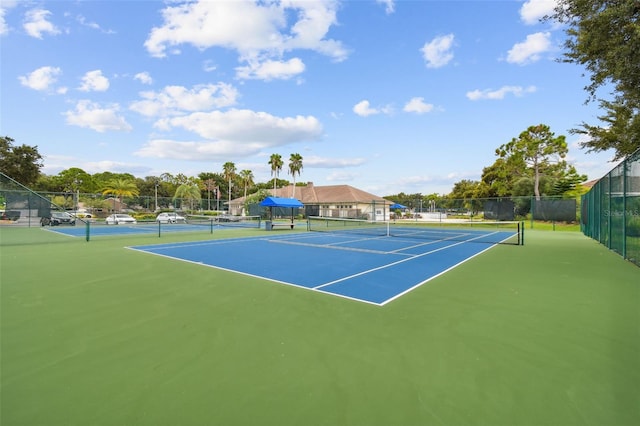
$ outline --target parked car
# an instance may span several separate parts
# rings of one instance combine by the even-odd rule
[[[41,225],[44,226],[48,225],[53,226],[65,225],[76,226],[76,218],[68,213],[64,212],[51,212],[49,216],[43,216],[41,219]]]
[[[79,209],[76,211],[70,211],[69,213],[77,217],[78,218],[92,218],[93,216],[94,215],[87,210],[85,209]]]
[[[236,222],[240,221],[240,217],[231,215],[225,214],[217,216],[217,221],[220,222]]]
[[[135,224],[137,223],[136,219],[131,216],[127,214],[112,214],[105,219],[106,224],[109,225],[116,224],[114,225],[123,224]]]
[[[164,212],[166,213],[161,213],[156,217],[156,221],[160,223],[186,223],[186,218],[177,214],[178,213],[170,213]]]

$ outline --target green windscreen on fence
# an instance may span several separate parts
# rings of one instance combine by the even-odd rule
[[[640,266],[640,150],[637,150],[597,182],[588,193],[582,196],[581,228],[584,234],[598,241],[607,247],[639,266]]]

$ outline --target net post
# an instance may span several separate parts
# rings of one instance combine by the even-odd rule
[[[213,234],[214,223],[214,219],[213,216],[210,220],[210,234]]]
[[[525,228],[524,221],[522,221],[518,223],[519,231],[518,233],[519,235],[519,245],[524,245],[524,238]]]
[[[90,240],[90,222],[88,219],[85,223],[85,237],[87,242],[91,241]]]
[[[160,239],[161,235],[161,223],[162,222],[158,221],[158,236]]]

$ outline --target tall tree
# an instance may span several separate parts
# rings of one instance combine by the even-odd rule
[[[246,199],[247,201],[247,193],[248,187],[254,185],[254,180],[253,182],[254,177],[252,171],[248,170],[249,169],[245,169],[240,172],[240,177],[242,181],[244,188],[244,204],[242,212],[244,216],[247,204]]]
[[[247,191],[250,186],[254,185],[254,180],[253,182],[254,177],[252,171],[250,170],[245,169],[245,170],[240,171],[240,177],[243,183],[244,189],[244,198],[246,199],[247,195]]]
[[[6,136],[0,138],[0,171],[20,183],[26,186],[33,186],[38,180],[41,174],[41,169],[43,166],[42,157],[38,151],[37,146],[27,146],[29,145],[13,146],[14,139]]]
[[[290,154],[289,165],[289,172],[293,177],[293,193],[292,197],[295,198],[296,180],[296,173],[299,177],[301,171],[303,168],[303,161],[302,163],[303,158],[300,154],[296,153]]]
[[[198,174],[199,179],[202,181],[207,192],[207,196],[209,201],[209,205],[208,209],[211,210],[211,195],[213,194],[216,199],[216,204],[219,199],[219,187],[226,181],[223,175],[219,173],[207,172],[203,172]]]
[[[513,138],[509,143],[501,145],[496,151],[496,154],[499,158],[504,159],[512,170],[520,168],[527,168],[531,170],[534,180],[534,194],[538,200],[540,197],[540,178],[545,173],[560,170],[564,171],[566,168],[566,163],[564,160],[568,151],[565,136],[555,136],[547,125],[542,124],[531,126],[520,134],[518,138]]]
[[[567,26],[566,33],[568,37],[564,44],[565,52],[563,61],[584,66],[590,75],[590,84],[584,88],[588,93],[588,101],[597,99],[597,90],[604,87],[613,86],[613,99],[607,100],[600,99],[600,106],[606,113],[598,118],[604,125],[590,125],[583,122],[580,129],[573,129],[572,133],[586,134],[590,139],[580,144],[589,151],[614,150],[616,159],[623,158],[640,148],[640,1],[633,0],[557,0],[557,5],[553,14],[545,19],[559,21]]]
[[[614,161],[622,159],[640,149],[640,107],[640,103],[634,106],[631,101],[625,101],[618,96],[614,102],[603,100],[599,101],[601,107],[604,111],[604,115],[599,115],[598,119],[603,124],[597,125],[589,124],[583,121],[580,128],[569,131],[574,134],[581,134],[588,137],[579,145],[588,152],[596,152],[614,149]]]
[[[70,191],[72,192],[92,190],[93,188],[93,177],[82,169],[74,167],[62,171],[58,175],[59,180],[63,187],[63,191]]]
[[[478,188],[481,182],[464,179],[455,183],[451,193],[448,196],[448,198],[453,199],[471,199],[475,197]]]
[[[183,183],[177,188],[173,198],[174,202],[179,199],[185,201],[189,202],[189,207],[192,211],[194,209],[194,205],[201,200],[201,194],[200,189],[194,181],[189,183]]]
[[[211,210],[211,192],[217,189],[217,184],[215,180],[211,178],[208,179],[204,180],[205,189],[207,190],[208,206],[208,210]]]
[[[271,167],[271,173],[274,177],[274,194],[273,194],[275,197],[276,188],[276,184],[279,173],[282,169],[283,165],[283,161],[281,155],[277,154],[272,154],[268,163]]]
[[[139,195],[139,191],[135,184],[133,180],[122,179],[120,178],[115,178],[106,183],[102,190],[102,195],[114,195],[122,204],[124,197],[134,197]]]
[[[480,191],[482,197],[499,197],[512,195],[513,184],[516,179],[526,176],[527,170],[520,165],[513,166],[504,158],[498,158],[493,165],[484,168],[481,178],[482,185]]]
[[[223,166],[223,174],[228,183],[228,193],[229,209],[230,207],[232,188],[232,181],[236,175],[236,165],[232,162],[226,162]]]

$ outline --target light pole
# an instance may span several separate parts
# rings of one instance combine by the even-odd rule
[[[76,213],[76,215],[79,209],[79,188],[82,183],[82,180],[80,179],[74,179],[74,181],[73,181],[76,191],[75,195],[76,197],[74,209]]]
[[[158,211],[158,183],[159,182],[155,181],[155,211]]]

